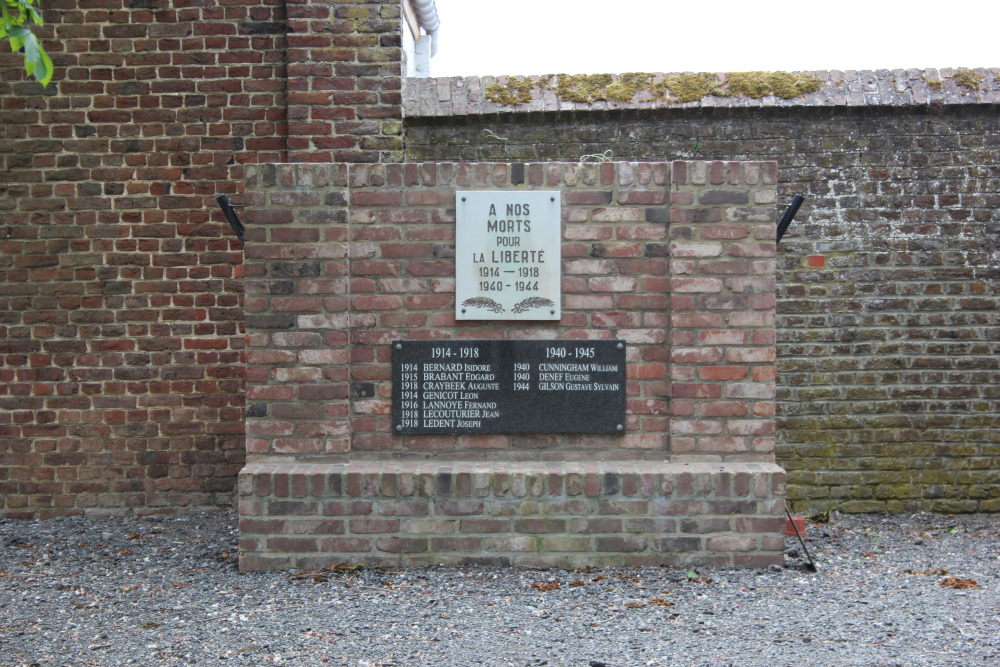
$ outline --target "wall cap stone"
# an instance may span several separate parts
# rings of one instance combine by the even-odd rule
[[[680,103],[662,99],[654,99],[647,93],[641,92],[631,102],[596,101],[587,103],[560,100],[551,88],[541,89],[538,84],[549,76],[512,77],[508,76],[446,77],[405,79],[403,107],[405,117],[441,117],[511,113],[620,110],[633,109],[781,108],[788,107],[926,107],[993,104],[1000,103],[1000,68],[943,68],[939,69],[849,70],[812,71],[803,73],[820,79],[823,83],[818,91],[790,99],[769,96],[757,99],[741,96],[707,96],[697,101]],[[495,83],[503,84],[524,79],[532,82],[531,100],[517,106],[503,106],[485,99],[487,87]],[[970,72],[981,77],[977,90],[972,90],[960,84],[961,74]],[[674,73],[653,74],[655,82],[678,75]]]

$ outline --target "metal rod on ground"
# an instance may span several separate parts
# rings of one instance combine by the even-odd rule
[[[795,194],[791,202],[782,217],[777,226],[776,238],[776,242],[780,242],[781,239],[790,225],[804,200],[803,195]]]
[[[786,505],[785,511],[789,521],[790,522],[797,537],[809,562],[808,569],[813,572],[818,572],[818,569],[806,545],[802,536],[799,532],[798,528]]]

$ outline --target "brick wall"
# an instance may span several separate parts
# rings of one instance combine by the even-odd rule
[[[0,515],[25,517],[82,512],[152,511],[229,503],[237,472],[244,461],[242,251],[213,200],[222,192],[241,202],[244,164],[292,159],[389,160],[400,147],[399,8],[396,2],[345,3],[244,0],[193,3],[164,0],[46,1],[46,27],[39,33],[57,67],[53,83],[46,89],[24,78],[19,55],[0,55],[0,434]]]
[[[788,496],[795,509],[1000,511],[1000,488],[995,475],[1000,447],[1000,211],[1000,127],[997,123],[998,82],[991,69],[975,94],[947,80],[937,92],[926,83],[950,72],[818,73],[826,82],[822,92],[797,100],[711,98],[673,108],[653,103],[559,103],[547,94],[521,111],[482,101],[482,92],[490,80],[460,79],[418,82],[408,91],[407,158],[437,160],[503,156],[512,160],[579,160],[582,155],[611,151],[615,159],[775,159],[779,164],[779,214],[794,192],[808,197],[778,252],[778,461],[788,469]]]
[[[292,162],[394,162],[402,160],[401,61],[401,8],[399,0],[353,0],[346,2],[327,0],[285,0],[288,14],[288,160]]]
[[[95,3],[66,0],[46,4],[44,41],[57,67],[54,82],[46,89],[23,79],[18,56],[0,56],[0,108],[5,119],[0,134],[0,452],[0,512],[8,516],[213,505],[227,502],[243,457],[243,425],[241,250],[211,200],[216,193],[240,193],[243,163],[284,157],[284,6],[278,0],[216,4],[123,0]]]
[[[681,162],[671,163],[479,163],[260,165],[247,168],[246,322],[247,326],[247,466],[240,475],[241,565],[244,569],[318,566],[340,561],[422,564],[490,561],[529,565],[664,564],[764,565],[780,560],[783,471],[774,464],[775,163]],[[391,418],[392,342],[399,340],[498,340],[616,339],[626,342],[626,423],[623,435],[395,435]],[[455,192],[490,189],[559,191],[562,199],[562,318],[555,322],[455,320]]]

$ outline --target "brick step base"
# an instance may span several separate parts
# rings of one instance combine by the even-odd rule
[[[242,570],[316,568],[344,562],[384,565],[493,564],[541,567],[630,566],[764,566],[782,562],[784,470],[771,463],[595,462],[591,463],[465,462],[388,461],[384,462],[317,463],[257,461],[246,466],[240,474],[240,565]]]

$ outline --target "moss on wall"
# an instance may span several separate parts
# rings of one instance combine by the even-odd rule
[[[708,96],[744,96],[756,99],[771,95],[787,99],[799,97],[820,90],[823,81],[809,74],[781,72],[732,72],[721,75],[706,73],[686,73],[657,80],[655,74],[634,72],[619,75],[605,74],[573,75],[564,74],[543,76],[536,82],[526,77],[509,77],[504,84],[494,83],[487,87],[484,96],[486,100],[503,106],[514,107],[529,103],[532,99],[532,92],[536,87],[539,91],[552,90],[562,102],[593,103],[598,101],[629,102],[643,98],[672,104],[698,101]]]
[[[528,78],[509,77],[506,84],[495,83],[487,87],[485,94],[485,99],[503,106],[515,107],[530,102],[532,98],[531,91],[534,85]]]
[[[729,96],[744,96],[757,99],[772,95],[786,99],[791,99],[799,97],[818,91],[822,85],[822,80],[810,75],[801,73],[775,72],[762,72],[758,71],[731,73],[727,74],[727,91]]]
[[[589,103],[602,100],[607,101],[625,102],[630,101],[641,91],[648,88],[652,82],[654,75],[643,73],[628,73],[620,76],[617,81],[611,74],[577,75],[558,74],[558,82],[556,88],[556,93],[560,100],[567,101]]]
[[[971,91],[976,91],[979,89],[983,76],[972,70],[966,69],[959,69],[951,78],[960,86]]]
[[[697,101],[711,94],[719,94],[720,81],[716,75],[704,73],[690,74],[690,73],[664,79],[664,85],[673,97],[673,101],[680,103]]]

